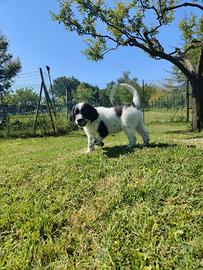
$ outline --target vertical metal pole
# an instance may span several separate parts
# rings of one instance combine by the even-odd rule
[[[145,94],[144,96],[145,92],[145,84],[143,79],[142,81],[142,104],[143,118],[143,122],[145,122],[145,113],[144,100]]]
[[[189,81],[187,78],[186,83],[186,122],[189,122]]]
[[[54,95],[53,88],[51,80],[50,72],[50,68],[51,67],[47,66],[46,67],[48,74],[50,86],[52,96],[52,100],[54,107],[55,111],[56,109],[55,100]]]

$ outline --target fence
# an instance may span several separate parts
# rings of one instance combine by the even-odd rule
[[[190,88],[188,80],[184,80],[186,81],[181,83],[173,79],[167,79],[163,81],[143,81],[142,85],[143,89],[143,95],[146,95],[149,88],[149,86],[155,90],[154,92],[154,96],[151,98],[146,106],[144,106],[144,110],[152,110],[156,109],[161,110],[167,110],[169,114],[171,111],[171,117],[177,114],[175,113],[182,110],[183,114],[184,112],[184,117],[182,117],[182,120],[184,120],[188,122],[190,117],[191,101],[191,97]],[[171,121],[173,121],[172,117]]]

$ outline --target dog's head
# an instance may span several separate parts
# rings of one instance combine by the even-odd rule
[[[72,109],[70,116],[70,120],[75,122],[79,127],[84,127],[86,126],[88,122],[92,122],[96,120],[98,117],[98,113],[94,106],[91,105],[87,103],[77,103]]]

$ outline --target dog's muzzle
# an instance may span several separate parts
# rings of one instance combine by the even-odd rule
[[[78,126],[80,127],[84,127],[87,123],[87,119],[84,118],[80,118],[76,120]]]

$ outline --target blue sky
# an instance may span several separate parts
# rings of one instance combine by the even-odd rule
[[[110,53],[106,55],[104,60],[99,62],[90,62],[81,52],[85,47],[82,38],[79,38],[76,34],[65,31],[64,27],[51,20],[50,11],[58,11],[58,4],[56,0],[0,0],[0,30],[7,38],[10,44],[10,51],[14,57],[19,57],[22,64],[22,73],[38,71],[39,67],[45,68],[49,64],[51,71],[52,79],[62,76],[73,76],[83,81],[103,87],[109,82],[116,79],[121,76],[123,71],[131,71],[131,77],[137,77],[139,81],[143,80],[150,81],[162,80],[171,76],[169,72],[172,66],[166,61],[156,61],[148,57],[145,53],[138,49],[125,47]],[[175,24],[170,28],[166,28],[161,35],[162,40],[168,43],[169,47],[173,48],[175,41],[175,46],[181,44],[180,34],[177,34],[177,28]]]

